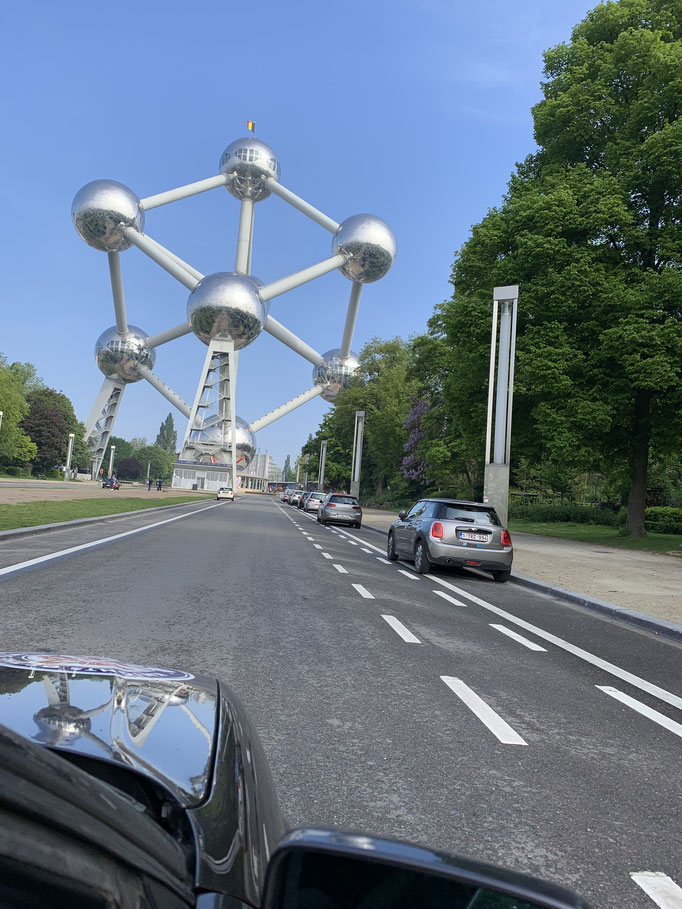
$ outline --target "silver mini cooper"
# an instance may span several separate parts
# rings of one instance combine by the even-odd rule
[[[388,532],[387,555],[392,562],[400,558],[413,559],[417,573],[427,573],[432,565],[443,565],[475,568],[492,573],[494,580],[502,583],[510,578],[513,556],[513,548],[509,531],[503,527],[494,508],[485,504],[448,499],[421,499],[406,513],[402,510]]]

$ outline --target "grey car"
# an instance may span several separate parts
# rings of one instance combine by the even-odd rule
[[[417,573],[427,573],[432,565],[471,567],[492,573],[494,581],[505,582],[510,578],[513,556],[513,548],[509,531],[503,527],[494,508],[485,504],[449,499],[421,499],[406,513],[402,511],[389,530],[387,542],[387,557],[392,561],[402,558],[413,559]]]
[[[341,523],[360,528],[362,521],[362,510],[356,497],[344,493],[329,493],[318,508],[317,521],[322,524],[333,523]]]
[[[304,503],[303,510],[306,512],[318,511],[322,503],[326,498],[326,494],[322,492],[312,492]]]

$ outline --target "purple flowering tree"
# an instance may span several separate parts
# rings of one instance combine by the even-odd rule
[[[422,399],[413,399],[412,406],[403,424],[403,428],[408,432],[408,438],[404,446],[405,455],[401,462],[401,471],[405,479],[412,480],[423,486],[427,485],[427,465],[418,452],[420,442],[424,439],[426,434],[422,427],[422,419],[429,409],[426,401]]]

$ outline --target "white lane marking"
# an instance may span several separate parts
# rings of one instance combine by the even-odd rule
[[[349,544],[352,545],[358,545],[357,543],[351,540],[348,540]]]
[[[352,586],[363,598],[368,599],[376,599],[362,584],[353,583]]]
[[[609,686],[596,686],[597,688],[656,723],[677,735],[682,737],[682,724],[672,720],[619,690]]]
[[[416,574],[412,572],[402,569],[398,569],[398,572],[407,577],[413,580],[420,580],[419,576]]]
[[[638,872],[629,874],[633,881],[662,909],[682,909],[682,889],[668,876],[659,872]]]
[[[322,545],[321,545],[317,543],[313,543],[315,549],[321,550],[323,549]]]
[[[85,543],[8,566],[0,570],[0,576],[5,576],[29,567],[43,563],[78,552],[84,551],[106,543],[121,539],[174,522],[219,506],[220,502],[161,521],[138,528]]]
[[[342,565],[335,563],[334,562],[333,567],[340,573],[348,573],[346,569]]]
[[[446,593],[442,591],[434,590],[432,592],[442,598],[455,605],[464,607],[468,609],[468,604],[462,602],[458,600]]]
[[[379,561],[384,564],[390,565],[392,563],[386,559],[382,557],[376,557],[378,561]]]
[[[343,535],[347,537],[351,538],[377,552],[382,553],[386,551],[385,547],[380,548],[368,541],[349,533],[348,531],[340,529],[338,532]]]
[[[382,615],[382,617],[397,633],[403,640],[409,643],[421,643],[420,639],[415,636],[406,626],[393,616],[389,615]]]
[[[529,649],[536,651],[547,652],[545,648],[509,629],[502,625],[490,623],[491,627],[492,627],[523,645]]]
[[[332,559],[333,557],[332,555],[326,552],[321,552],[322,555],[327,559]]]
[[[448,686],[503,744],[527,745],[524,739],[508,724],[481,698],[461,680],[453,677],[441,676],[442,681]]]
[[[504,619],[522,628],[589,663],[654,696],[672,705],[682,709],[682,698],[641,678],[566,641],[493,605],[482,599],[463,590],[435,575],[430,575],[431,580],[494,613]]]
[[[361,551],[366,553],[371,554],[371,550],[367,548],[362,548]]]

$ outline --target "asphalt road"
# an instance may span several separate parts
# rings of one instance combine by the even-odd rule
[[[331,825],[411,840],[442,850],[494,862],[572,887],[601,909],[682,905],[654,901],[630,876],[636,872],[660,873],[682,886],[681,774],[682,699],[679,645],[525,589],[454,570],[418,577],[407,566],[383,559],[384,537],[378,533],[322,527],[300,512],[266,497],[248,496],[231,503],[190,506],[170,517],[158,512],[0,544],[0,596],[3,618],[2,649],[80,653],[207,672],[227,680],[243,699],[261,733],[290,824]]]

